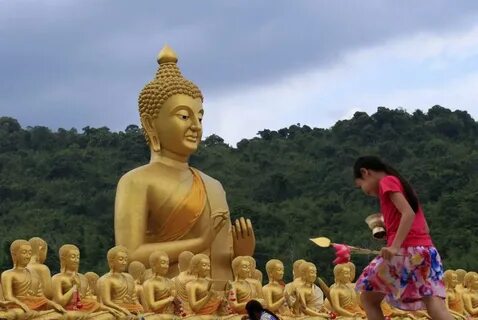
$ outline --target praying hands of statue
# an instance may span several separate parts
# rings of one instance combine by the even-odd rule
[[[233,240],[234,254],[237,258],[237,256],[252,256],[254,252],[255,246],[255,237],[253,228],[250,219],[246,219],[242,217],[235,220],[235,222],[232,226]]]

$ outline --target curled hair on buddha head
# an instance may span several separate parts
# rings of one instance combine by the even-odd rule
[[[167,44],[160,52],[157,59],[159,66],[154,79],[145,85],[140,93],[138,102],[139,104],[139,113],[144,127],[143,119],[148,118],[155,119],[158,115],[160,109],[167,99],[177,94],[182,94],[187,95],[194,99],[199,98],[203,101],[203,96],[199,88],[192,81],[185,79],[177,65],[178,59],[176,54]],[[148,143],[150,142],[146,134],[145,135]]]
[[[365,169],[380,172],[386,173],[388,175],[395,176],[399,180],[403,187],[404,191],[404,195],[413,211],[416,212],[419,210],[419,203],[418,198],[412,187],[406,179],[402,177],[400,173],[395,169],[391,166],[383,161],[379,157],[373,156],[362,156],[357,159],[355,163],[353,168],[354,174],[354,179],[362,179],[362,173],[361,169]]]

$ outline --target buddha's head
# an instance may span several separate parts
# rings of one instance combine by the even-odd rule
[[[165,46],[158,55],[159,67],[154,79],[144,87],[139,96],[139,110],[142,124],[148,144],[153,152],[167,154],[172,154],[182,157],[187,157],[196,151],[202,136],[202,119],[204,112],[202,107],[203,97],[199,88],[192,82],[183,77],[177,65],[177,56],[170,47]]]
[[[464,281],[464,287],[470,290],[478,290],[478,273],[476,272],[468,272],[465,276]]]
[[[96,294],[96,285],[99,278],[99,275],[94,272],[88,272],[84,274],[88,282],[90,289],[93,293],[94,294]]]
[[[350,280],[352,283],[355,279],[356,275],[356,269],[355,264],[350,261],[346,264],[349,266],[350,270]]]
[[[200,278],[202,278],[209,277],[211,268],[210,263],[210,259],[207,255],[203,254],[195,254],[191,260],[190,265],[191,274],[195,275]]]
[[[280,281],[283,279],[284,273],[284,268],[283,264],[280,260],[274,259],[270,259],[266,264],[266,271],[270,282],[271,281]]]
[[[317,278],[317,270],[316,266],[312,263],[308,262],[303,262],[300,266],[300,276],[303,281],[310,284],[315,282]]]
[[[296,260],[293,264],[293,279],[299,279],[301,277],[300,274],[300,267],[303,263],[307,262],[303,259],[298,259],[300,260]]]
[[[455,272],[457,275],[458,280],[459,284],[462,284],[463,286],[465,276],[467,273],[467,271],[463,269],[459,269],[455,270]]]
[[[28,241],[21,239],[12,242],[10,247],[10,251],[12,259],[14,266],[19,267],[26,267],[30,261],[32,256],[32,249],[30,244]]]
[[[180,253],[178,257],[178,266],[179,272],[188,272],[189,270],[191,260],[194,255],[192,252],[188,251],[184,251]]]
[[[121,246],[115,246],[108,251],[107,256],[108,264],[111,271],[118,272],[125,272],[128,264],[128,251],[125,247]]]
[[[80,253],[79,248],[74,245],[70,244],[66,244],[62,246],[61,246],[59,250],[60,264],[61,272],[69,271],[72,272],[78,272],[80,261]]]
[[[32,255],[37,257],[39,263],[44,263],[46,259],[47,255],[48,247],[47,243],[42,239],[38,237],[34,237],[29,240],[29,242],[32,248]]]
[[[335,266],[333,272],[334,272],[335,282],[338,283],[342,284],[346,284],[351,282],[351,270],[350,266],[346,263],[344,264],[339,264]]]
[[[166,252],[162,251],[155,251],[150,255],[149,260],[150,265],[153,273],[161,276],[165,276],[168,273],[169,269],[169,257]]]
[[[446,270],[444,273],[444,282],[446,287],[449,288],[454,289],[458,283],[458,276],[456,272],[452,270]]]
[[[251,275],[251,262],[249,258],[245,256],[239,256],[235,258],[234,258],[232,262],[232,267],[234,275],[236,279],[246,279],[250,277]]]
[[[141,284],[143,283],[145,274],[146,268],[143,263],[142,263],[138,261],[131,261],[133,262],[129,263],[128,269],[128,273],[132,276],[134,280]]]

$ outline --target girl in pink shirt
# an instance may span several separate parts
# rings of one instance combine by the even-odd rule
[[[416,195],[412,187],[397,171],[374,156],[368,156],[357,159],[354,166],[354,176],[356,185],[368,195],[379,198],[387,235],[387,246],[382,248],[380,256],[374,259],[365,269],[357,281],[356,288],[361,294],[362,303],[369,319],[385,319],[380,305],[384,297],[393,306],[403,310],[415,310],[426,309],[432,319],[441,319],[452,320],[453,318],[446,308],[445,301],[446,293],[443,278],[443,268],[439,254],[433,244],[425,217]]]

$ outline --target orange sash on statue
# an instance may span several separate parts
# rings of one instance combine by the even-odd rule
[[[204,184],[197,170],[191,169],[193,176],[193,180],[191,190],[183,200],[172,210],[159,231],[156,238],[158,242],[163,242],[177,240],[181,238],[189,232],[201,215],[204,209],[206,202],[206,193]]]
[[[219,299],[212,298],[212,299],[207,302],[196,314],[199,315],[211,315],[217,312],[217,311],[220,306],[222,301]]]
[[[36,296],[20,297],[20,296],[16,298],[21,302],[25,304],[30,309],[37,311],[42,310],[48,303],[48,299],[45,297],[34,297]],[[18,308],[18,306],[16,305],[9,305],[8,308],[10,309],[14,308]]]

